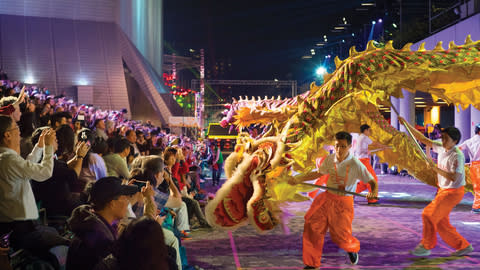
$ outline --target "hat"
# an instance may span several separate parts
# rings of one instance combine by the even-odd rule
[[[113,200],[117,197],[122,195],[126,195],[128,196],[133,195],[139,191],[137,186],[122,185],[122,181],[116,177],[105,177],[100,179],[93,184],[89,195],[88,202],[95,204],[100,204],[107,203]]]

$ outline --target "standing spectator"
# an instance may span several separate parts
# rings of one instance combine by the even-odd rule
[[[223,163],[223,155],[219,147],[217,147],[214,143],[210,144],[210,150],[211,154],[210,161],[212,173],[212,180],[213,186],[215,186],[219,185],[222,171]]]
[[[54,162],[53,161],[53,146],[56,142],[55,132],[51,129],[47,129],[41,134],[38,142],[31,153],[25,161],[20,155],[20,135],[19,128],[12,118],[7,116],[0,116],[0,192],[1,196],[0,205],[0,235],[13,231],[11,237],[12,248],[24,248],[28,247],[45,248],[50,244],[54,245],[59,244],[55,239],[51,239],[49,235],[37,231],[33,221],[39,218],[34,196],[30,182],[31,178],[35,181],[44,181],[48,179],[52,176]],[[37,239],[30,239],[34,236],[41,236]]]

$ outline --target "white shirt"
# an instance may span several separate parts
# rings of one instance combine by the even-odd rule
[[[368,149],[368,147],[372,142],[372,140],[367,136],[362,133],[358,137],[355,148],[355,156],[360,159],[361,158],[368,158],[370,157]]]
[[[438,186],[445,189],[448,188],[458,188],[465,185],[465,170],[464,172],[465,159],[463,154],[460,149],[456,146],[451,149],[447,151],[440,143],[434,142],[432,145],[433,150],[438,153],[438,160],[437,164],[438,168],[451,173],[456,171],[457,177],[454,181],[450,181],[438,173]]]
[[[467,140],[462,143],[463,144],[458,145],[458,147],[463,149],[466,150],[470,158],[470,162],[475,161],[480,161],[480,135],[476,134],[474,136]]]
[[[25,160],[13,150],[9,148],[0,147],[0,222],[11,222],[17,220],[33,220],[39,217],[35,200],[30,183],[31,179],[41,182],[47,180],[52,177],[53,169],[53,150],[52,146],[48,146],[41,148],[35,146],[30,155]],[[42,156],[43,152],[43,158],[40,164],[39,162]]]
[[[344,185],[346,191],[356,192],[357,179],[367,184],[370,180],[374,180],[373,176],[369,173],[365,166],[355,157],[353,155],[349,154],[346,159],[341,162],[337,161],[335,154],[331,154],[325,158],[325,159],[318,169],[319,172],[325,174],[330,174],[326,186],[339,189],[339,185]],[[343,177],[347,177],[346,183],[339,183],[337,180],[336,175]],[[353,195],[346,194],[346,196],[351,196]]]

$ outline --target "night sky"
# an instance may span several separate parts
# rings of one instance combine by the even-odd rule
[[[189,48],[205,48],[206,58],[212,60],[228,57],[232,59],[234,79],[272,79],[277,78],[281,80],[292,79],[301,82],[313,80],[315,66],[319,65],[326,54],[333,53],[330,64],[333,63],[333,57],[340,51],[347,52],[350,45],[364,46],[365,42],[360,31],[364,29],[370,30],[370,26],[363,24],[370,24],[372,20],[382,17],[390,23],[399,19],[393,11],[399,1],[377,1],[377,6],[366,11],[357,11],[362,2],[376,2],[371,0],[289,0],[226,1],[202,0],[165,0],[164,4],[166,53],[185,51]],[[342,23],[343,16],[352,27],[348,31],[341,33],[331,33],[332,28]],[[323,35],[327,35],[329,43],[333,43],[326,49],[320,49],[314,45],[323,40]],[[413,1],[403,0],[405,5],[425,7],[424,1]],[[316,51],[315,58],[302,61],[301,56],[308,55],[313,47]],[[338,44],[344,38],[346,44]],[[356,33],[355,37],[350,36],[352,32]]]

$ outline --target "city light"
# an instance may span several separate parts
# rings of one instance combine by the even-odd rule
[[[322,76],[327,73],[327,71],[325,67],[321,66],[322,67],[317,68],[316,73],[317,76]]]

